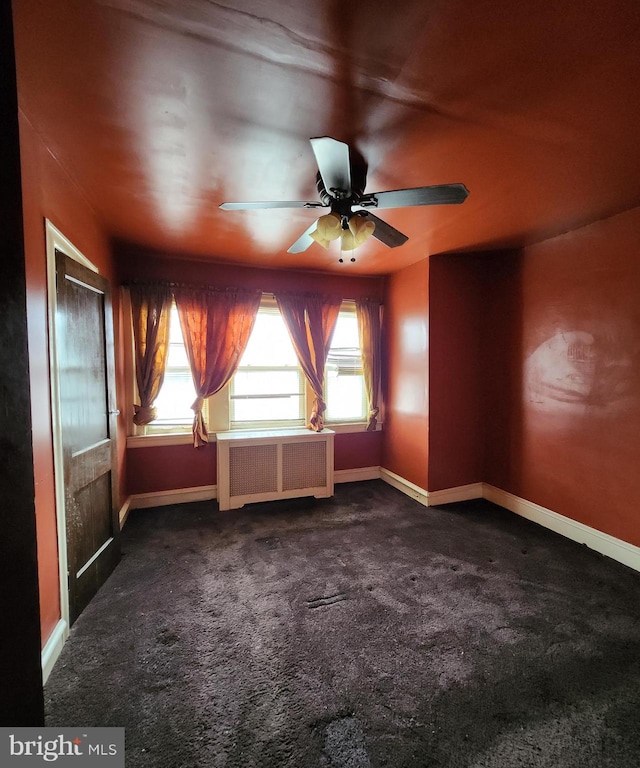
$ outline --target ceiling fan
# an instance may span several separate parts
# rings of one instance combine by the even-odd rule
[[[327,248],[329,241],[343,236],[343,250],[351,250],[371,235],[389,247],[397,247],[406,242],[408,237],[373,214],[370,209],[386,209],[412,206],[462,204],[470,193],[462,183],[456,183],[377,192],[365,194],[367,165],[361,155],[347,144],[330,137],[310,138],[319,171],[317,175],[317,186],[320,202],[294,201],[224,202],[219,207],[225,210],[246,210],[288,208],[330,209],[329,213],[314,222],[288,249],[288,253],[299,253],[304,251],[315,241]]]

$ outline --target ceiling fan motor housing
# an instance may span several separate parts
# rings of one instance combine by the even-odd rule
[[[366,169],[354,168],[352,165],[351,172],[351,190],[335,190],[327,191],[320,173],[317,174],[316,185],[319,197],[323,205],[330,207],[332,212],[340,216],[343,229],[348,229],[348,222],[352,215],[356,215],[352,212],[352,206],[357,204],[364,192],[366,181]]]
[[[351,166],[351,190],[334,190],[328,191],[325,186],[320,173],[317,173],[316,182],[317,189],[320,199],[324,205],[331,206],[336,199],[349,199],[355,205],[364,193],[366,182],[366,168],[360,168]]]

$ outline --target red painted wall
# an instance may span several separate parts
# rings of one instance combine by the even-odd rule
[[[20,112],[21,163],[23,187],[24,231],[27,278],[27,303],[32,410],[36,516],[42,637],[44,643],[60,618],[56,517],[54,483],[49,374],[45,224],[45,216],[108,278],[112,278],[113,272],[108,244],[92,210],[67,173],[63,170],[30,124],[26,115]],[[124,460],[124,423],[121,418],[119,441],[119,459],[121,468]],[[117,309],[118,292],[114,291],[116,335],[120,334]],[[18,83],[20,87],[20,59],[18,55]],[[19,51],[20,37],[17,28],[16,41]]]
[[[127,490],[129,494],[147,493],[212,485],[216,484],[216,443],[195,449],[192,444],[168,446],[143,447],[129,448],[127,452]]]
[[[520,255],[504,254],[492,256],[491,276],[487,283],[487,412],[485,480],[498,487],[636,545],[640,545],[640,521],[637,510],[640,493],[640,371],[640,209],[635,209],[525,249]]]
[[[329,274],[239,267],[194,260],[184,256],[160,257],[126,246],[119,246],[117,254],[119,278],[124,282],[136,279],[168,280],[213,285],[227,285],[259,288],[266,292],[289,291],[311,291],[337,294],[346,299],[363,297],[382,298],[384,282],[382,278],[356,277]],[[215,444],[204,449],[195,449],[189,445],[135,448],[127,449],[127,494],[134,494],[216,484],[216,466]],[[335,470],[381,465],[381,433],[337,434],[335,440]]]
[[[425,259],[390,276],[387,282],[384,316],[385,378],[385,400],[382,466],[426,490],[427,482],[429,425],[428,398],[429,280],[429,261]]]
[[[334,441],[334,466],[336,470],[344,470],[365,467],[380,467],[382,460],[382,445],[383,431],[376,432],[364,432],[336,434]]]
[[[138,494],[217,484],[216,464],[216,444],[212,443],[204,447],[195,449],[189,444],[171,446],[141,447],[131,448],[127,450],[128,494]],[[335,457],[334,466],[336,470],[375,466],[379,466],[381,461],[381,432],[361,432],[357,433],[338,434],[335,437]]]
[[[484,281],[486,261],[482,254],[432,256],[429,260],[429,449],[428,490],[434,491],[483,481],[483,379],[491,373],[484,365],[481,346],[485,312]]]

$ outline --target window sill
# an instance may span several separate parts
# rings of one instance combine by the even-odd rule
[[[135,436],[128,436],[126,443],[127,448],[153,447],[179,445],[186,444],[193,444],[193,435],[191,431],[180,433],[176,432],[172,433],[143,435]],[[215,442],[215,434],[210,434],[209,438],[211,442]]]
[[[367,423],[365,422],[339,422],[333,423],[329,422],[325,422],[325,427],[332,430],[337,434],[362,432],[366,431]],[[378,420],[375,431],[382,431],[382,423]]]
[[[192,444],[193,440],[193,436],[190,431],[182,433],[155,434],[140,436],[128,436],[126,443],[127,448],[144,448]],[[331,430],[337,434],[356,433],[366,431],[366,422],[347,422],[335,424],[325,423],[326,428]],[[209,440],[211,443],[216,442],[216,438],[215,433],[210,433]],[[382,431],[382,423],[378,422],[376,427],[376,431]],[[271,430],[274,428],[265,428],[265,432]],[[253,429],[250,431],[254,432],[257,430]],[[236,430],[240,432],[243,430]]]

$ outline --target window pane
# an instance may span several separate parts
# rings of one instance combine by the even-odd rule
[[[362,359],[359,344],[357,317],[355,311],[343,310],[339,314],[327,360],[325,381],[327,409],[325,415],[326,421],[363,420],[367,417],[364,391],[364,381],[362,373]]]
[[[258,315],[248,343],[240,363],[241,367],[248,366],[257,366],[278,367],[290,365],[296,367],[298,363],[287,329],[279,312],[260,311]]]
[[[189,424],[193,421],[194,413],[190,408],[196,397],[191,375],[188,369],[184,371],[172,371],[168,370],[165,374],[164,382],[158,397],[155,402],[158,416],[154,423],[180,423]]]
[[[167,369],[176,368],[189,368],[189,365],[186,350],[184,345],[181,341],[179,344],[170,343],[167,358]]]
[[[301,396],[297,395],[290,397],[266,398],[231,401],[231,422],[263,422],[286,421],[299,421],[301,417]]]
[[[332,339],[331,348],[352,348],[359,349],[359,340],[357,318],[355,312],[348,312],[340,311]]]
[[[189,366],[177,309],[174,303],[171,309],[170,316],[169,343],[169,347],[167,359],[167,368],[188,368]]]
[[[277,423],[302,424],[304,417],[304,379],[286,327],[278,310],[262,307],[258,313],[253,330],[239,368],[231,381],[231,421],[233,426],[241,427],[248,423],[271,424]]]
[[[165,376],[163,385],[155,402],[157,410],[157,417],[153,424],[159,425],[189,425],[193,422],[194,413],[190,407],[195,400],[196,396],[186,354],[177,308],[174,303],[171,309],[170,317],[169,346]]]
[[[337,370],[327,372],[327,410],[325,416],[327,420],[335,421],[365,418],[363,393],[364,383],[362,374],[341,375]]]
[[[288,371],[250,370],[239,370],[234,377],[234,385],[232,393],[232,397],[243,395],[282,394],[301,394],[301,377],[298,369]]]

